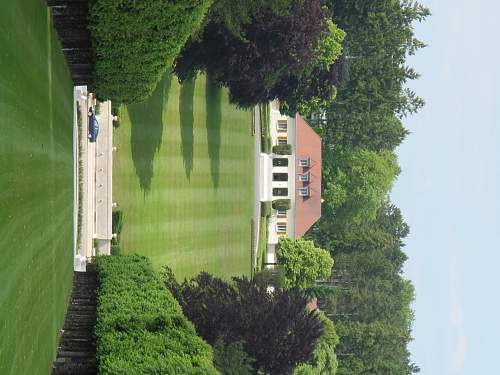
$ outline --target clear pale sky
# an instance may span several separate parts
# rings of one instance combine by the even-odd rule
[[[500,2],[493,0],[423,0],[422,3],[430,7],[433,14],[425,23],[416,26],[416,35],[430,45],[409,62],[423,76],[411,86],[428,102],[426,108],[417,115],[405,120],[406,125],[412,133],[398,150],[402,172],[393,190],[392,199],[401,209],[412,230],[405,249],[410,257],[405,271],[416,287],[417,299],[414,305],[416,313],[413,335],[415,340],[411,345],[413,360],[421,367],[423,375],[500,375],[500,295],[499,291],[500,265],[500,61],[499,41],[500,31]]]

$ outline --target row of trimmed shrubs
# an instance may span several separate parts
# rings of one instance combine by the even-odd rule
[[[96,262],[99,281],[97,308],[97,323],[95,329],[97,341],[97,357],[100,374],[194,374],[219,374],[213,365],[213,353],[211,347],[197,335],[193,326],[184,316],[180,306],[169,291],[164,286],[159,275],[153,270],[151,264],[144,256],[126,256],[98,257]]]
[[[117,103],[126,104],[143,101],[149,97],[166,71],[172,67],[173,62],[190,36],[201,24],[213,0],[140,0],[90,0],[89,9],[89,25],[95,57],[94,79],[97,96],[102,100],[109,99]]]

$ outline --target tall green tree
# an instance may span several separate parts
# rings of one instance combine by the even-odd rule
[[[414,22],[422,22],[430,14],[429,10],[413,0],[373,0],[369,1],[355,0],[327,0],[331,12],[331,16],[335,24],[346,32],[343,54],[334,68],[341,71],[342,80],[337,84],[337,98],[327,109],[323,116],[316,116],[322,120],[315,124],[328,134],[328,142],[342,150],[365,149],[376,151],[383,149],[394,150],[408,133],[400,121],[402,117],[417,112],[425,102],[405,85],[420,76],[406,62],[407,57],[414,54],[426,45],[415,37],[413,26]]]
[[[282,237],[279,241],[277,249],[277,258],[278,264],[284,269],[284,288],[294,288],[305,289],[315,284],[316,280],[325,278],[330,275],[333,264],[333,260],[330,255],[329,252],[316,246],[313,241],[307,240],[301,238],[293,240],[287,237]]]
[[[336,155],[336,160],[331,172],[331,178],[327,180],[323,195],[328,209],[337,222],[348,224],[353,223],[357,224],[375,219],[378,210],[382,205],[396,177],[400,171],[395,154],[387,151],[375,152],[363,150],[355,152]]]

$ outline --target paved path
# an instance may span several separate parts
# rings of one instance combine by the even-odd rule
[[[96,116],[99,123],[99,134],[95,143],[95,220],[95,225],[94,236],[97,240],[97,254],[110,255],[110,243],[112,236],[112,138],[113,132],[111,108],[111,102],[107,101],[100,104],[100,113]]]
[[[85,87],[79,87],[76,91],[75,99],[79,104],[81,120],[81,136],[77,141],[80,148],[78,172],[82,175],[78,177],[83,181],[82,189],[77,192],[82,195],[81,201],[82,207],[82,215],[80,243],[77,245],[76,254],[86,258],[92,256],[94,225],[94,184],[89,182],[94,181],[95,161],[95,153],[94,144],[88,142],[87,136],[88,132],[88,118],[87,113],[91,103],[91,98],[87,97],[88,93]]]
[[[82,195],[81,200],[82,209],[81,234],[79,241],[76,245],[75,256],[82,261],[96,255],[94,247],[94,240],[97,240],[97,253],[102,254],[109,254],[112,234],[112,136],[113,130],[112,126],[111,103],[107,102],[101,103],[100,113],[96,116],[99,123],[99,133],[96,142],[92,143],[88,141],[88,111],[93,103],[94,98],[87,91],[85,86],[75,88],[75,101],[79,104],[81,120],[81,135],[77,142],[80,148],[79,161],[76,177],[83,182],[81,190],[77,187],[78,193],[75,197],[78,210],[78,194]],[[84,270],[85,266],[78,266],[79,261],[75,261],[75,270]]]

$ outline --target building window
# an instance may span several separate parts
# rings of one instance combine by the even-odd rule
[[[287,215],[287,210],[277,210],[277,215],[282,217],[286,217]]]
[[[273,181],[288,181],[288,173],[273,173]]]
[[[277,125],[278,132],[279,131],[287,131],[287,120],[278,120]]]
[[[288,165],[288,158],[273,158],[273,166],[278,167],[287,167]]]
[[[278,140],[278,144],[286,144],[288,143],[287,138],[279,138]]]
[[[273,196],[288,196],[288,188],[273,188]]]
[[[306,188],[300,188],[299,191],[299,195],[303,197],[308,197],[309,195],[309,187],[304,187]]]
[[[309,173],[302,173],[304,174],[299,174],[299,181],[304,182],[310,181],[309,180]]]
[[[301,158],[299,161],[299,165],[302,167],[309,167],[310,163],[310,159],[308,158]]]
[[[285,223],[277,223],[277,231],[280,233],[286,233],[287,228],[287,224]]]

